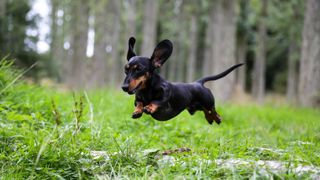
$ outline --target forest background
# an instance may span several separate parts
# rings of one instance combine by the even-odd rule
[[[201,77],[216,74],[237,63],[243,62],[247,64],[224,79],[208,84],[219,101],[227,101],[237,97],[247,97],[261,104],[265,102],[265,94],[279,94],[290,103],[294,103],[304,106],[318,106],[320,101],[320,2],[316,0],[288,0],[284,1],[274,0],[204,0],[200,1],[190,0],[101,0],[97,1],[77,0],[0,0],[0,56],[9,59],[14,59],[15,64],[22,68],[27,68],[36,63],[35,67],[26,74],[34,82],[41,82],[50,79],[51,84],[63,84],[63,87],[75,89],[119,88],[124,76],[123,67],[126,62],[125,56],[127,49],[127,42],[129,37],[134,36],[137,40],[136,50],[139,55],[150,56],[157,42],[163,39],[170,39],[175,47],[172,56],[161,70],[161,74],[170,81],[191,82]]]

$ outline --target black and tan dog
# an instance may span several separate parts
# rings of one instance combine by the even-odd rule
[[[202,78],[192,83],[171,83],[162,78],[155,70],[163,65],[172,53],[172,43],[168,40],[161,41],[156,47],[151,57],[147,57],[137,56],[134,51],[135,38],[131,37],[128,44],[129,46],[127,56],[128,63],[125,66],[125,72],[126,76],[122,88],[126,92],[130,94],[135,94],[135,109],[132,115],[132,118],[139,118],[144,113],[150,114],[154,118],[157,120],[164,121],[171,119],[177,115],[185,109],[187,109],[192,116],[198,109],[203,111],[208,122],[210,125],[214,121],[219,124],[222,121],[215,109],[214,98],[210,90],[204,86],[204,82],[220,79],[243,64],[238,64],[231,67],[218,75]]]

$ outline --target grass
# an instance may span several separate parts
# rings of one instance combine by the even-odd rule
[[[157,121],[146,115],[139,119],[131,119],[131,114],[133,110],[133,97],[119,91],[105,90],[73,93],[63,93],[55,90],[32,86],[21,83],[16,83],[1,94],[0,105],[0,179],[93,179],[106,179],[110,178],[133,179],[172,179],[176,178],[201,179],[246,179],[251,178],[274,179],[299,179],[320,177],[319,171],[305,171],[301,173],[296,171],[296,167],[303,166],[320,168],[320,125],[319,121],[320,113],[319,109],[298,108],[283,105],[274,107],[273,105],[258,106],[251,104],[240,105],[234,104],[218,104],[218,111],[224,119],[221,125],[209,125],[200,111],[191,117],[186,111],[170,121],[163,122]],[[175,153],[168,156],[162,156],[161,151],[172,150],[182,147],[190,148],[191,152]],[[284,169],[260,166],[257,162],[282,162]],[[19,73],[13,73],[11,79],[2,78],[7,75],[0,73],[2,89]],[[0,72],[5,72],[4,68],[0,65]]]

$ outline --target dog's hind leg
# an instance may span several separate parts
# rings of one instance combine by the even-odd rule
[[[205,117],[209,124],[212,124],[213,123],[213,119],[217,124],[220,124],[222,119],[221,118],[217,112],[216,111],[214,107],[212,108],[207,108],[209,109],[205,108],[203,109],[205,116]]]
[[[188,111],[190,115],[194,115],[195,112],[199,110],[202,110],[202,108],[201,104],[196,102],[192,102],[190,106],[188,107],[187,108]]]
[[[210,90],[206,88],[203,90],[202,91],[204,92],[200,99],[201,99],[202,109],[205,115],[205,117],[209,124],[212,124],[214,120],[217,124],[220,124],[222,119],[221,118],[218,113],[217,113],[215,109],[215,105],[214,98]]]

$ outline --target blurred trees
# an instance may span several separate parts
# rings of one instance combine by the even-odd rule
[[[86,79],[86,61],[87,59],[86,54],[88,38],[88,34],[89,26],[88,22],[89,16],[89,2],[86,0],[80,0],[78,1],[71,1],[71,13],[72,11],[71,20],[72,29],[71,38],[71,57],[72,55],[71,62],[71,66],[67,68],[71,75],[67,78],[67,82],[70,86],[78,89],[85,87]]]
[[[257,38],[256,57],[254,63],[253,73],[252,88],[252,93],[258,103],[262,104],[264,100],[265,92],[265,84],[266,58],[266,44],[267,38],[266,40],[267,34],[267,21],[266,23],[268,12],[268,0],[262,0],[259,14],[258,16],[257,27]]]
[[[299,102],[306,106],[317,103],[301,102],[305,99],[318,99],[319,95],[319,68],[316,54],[320,47],[319,42],[310,37],[318,37],[317,25],[318,17],[316,0],[305,1],[301,0],[281,1],[275,0],[232,0],[228,1],[218,0],[205,0],[201,1],[185,0],[98,0],[92,1],[76,0],[49,0],[51,9],[50,24],[51,29],[48,39],[50,45],[49,60],[41,63],[49,76],[75,89],[105,87],[117,87],[121,82],[124,76],[123,67],[126,61],[125,56],[127,48],[127,41],[130,36],[135,36],[137,40],[135,49],[138,54],[144,56],[150,56],[157,42],[163,39],[170,39],[173,43],[174,48],[172,56],[166,63],[160,71],[168,80],[190,82],[201,77],[219,73],[236,63],[246,62],[246,66],[232,73],[225,78],[214,82],[209,82],[205,85],[210,87],[217,98],[222,101],[229,100],[235,92],[237,86],[241,93],[250,92],[257,102],[263,102],[265,93],[274,92],[286,94],[287,98],[290,102],[294,102],[300,94]],[[30,5],[27,0],[16,2],[17,0],[2,0],[0,4],[0,14],[1,32],[0,37],[1,55],[9,54],[20,59],[20,63],[30,64],[30,58],[22,58],[21,54],[29,55],[36,50],[37,35],[27,32],[34,28],[36,17],[30,18],[25,18],[30,9]],[[304,21],[304,33],[301,32]],[[311,92],[307,98],[307,92]]]
[[[37,31],[35,28],[35,23],[38,17],[35,15],[27,15],[31,8],[31,6],[28,1],[8,0],[1,0],[0,3],[0,54],[1,58],[0,59],[4,56],[8,56],[8,58],[16,59],[15,63],[22,67],[29,66],[35,63],[36,58],[38,57],[36,53]]]
[[[151,56],[153,51],[156,44],[156,33],[157,27],[158,5],[158,1],[152,0],[145,0],[143,10],[144,10],[143,19],[142,40],[143,38],[142,43],[140,53],[144,55],[149,57]]]
[[[289,49],[288,47],[287,68],[287,83],[286,94],[288,102],[296,102],[296,98],[298,89],[298,69],[300,53],[300,47],[302,36],[303,12],[303,8],[304,8],[303,4],[302,4],[297,1],[290,1],[290,3],[285,3],[281,9],[285,12],[284,15],[278,16],[279,23],[281,23],[280,30],[286,33],[288,37]],[[294,22],[294,26],[289,24],[293,24]],[[287,19],[287,21],[284,20]]]
[[[245,63],[246,61],[246,57],[249,46],[248,44],[248,40],[250,36],[252,33],[250,28],[249,19],[250,12],[249,9],[249,2],[251,1],[245,0],[240,0],[239,3],[239,12],[237,20],[236,41],[236,59],[237,63]],[[238,89],[242,94],[245,90],[246,84],[246,72],[247,66],[243,66],[241,71],[236,71],[236,84]]]
[[[107,55],[106,48],[108,44],[109,42],[110,44],[110,36],[108,32],[112,31],[107,27],[112,27],[112,22],[110,22],[110,18],[108,18],[106,22],[106,17],[108,16],[108,12],[106,11],[108,3],[106,0],[102,0],[93,5],[97,6],[94,11],[94,26],[95,30],[94,43],[94,53],[92,61],[93,61],[93,66],[92,64],[91,71],[92,73],[89,80],[89,86],[96,87],[100,87],[104,86],[107,82],[107,74],[108,70],[107,69],[107,65],[108,61],[106,59]],[[110,3],[109,6],[110,8]]]
[[[67,52],[70,47],[70,29],[71,25],[70,21],[71,17],[70,18],[71,7],[65,5],[69,2],[58,0],[50,0],[51,10],[50,18],[50,22],[51,32],[49,37],[50,43],[50,50],[49,55],[50,59],[47,63],[47,67],[46,67],[48,74],[51,78],[54,78],[57,82],[66,81],[68,75],[68,68],[71,64],[71,53]]]
[[[190,25],[190,30],[189,34],[190,40],[188,59],[187,66],[187,82],[193,82],[195,77],[196,65],[196,59],[197,41],[197,18],[196,14],[192,14],[190,18],[191,18]]]
[[[210,6],[210,11],[209,24],[211,24],[212,28],[208,33],[211,33],[209,43],[210,41],[211,48],[207,48],[211,53],[209,60],[208,59],[210,70],[208,75],[217,74],[221,72],[230,67],[236,63],[235,57],[236,53],[236,4],[235,0],[226,1],[222,0],[215,0]],[[221,81],[217,81],[210,83],[216,97],[220,100],[225,101],[231,98],[234,89],[235,83],[235,73],[230,74]]]
[[[265,87],[266,79],[265,81],[266,74],[265,76],[266,66],[266,54],[267,28],[267,20],[268,0],[262,0],[259,14],[258,13],[257,30],[257,41],[256,54],[256,58],[254,62],[253,70],[252,87],[252,93],[253,97],[257,100],[258,103],[263,103],[264,101],[265,91]]]
[[[119,75],[118,69],[122,68],[121,66],[120,68],[119,53],[120,29],[121,22],[120,13],[120,2],[117,0],[102,0],[97,2],[97,4],[93,4],[93,13],[91,18],[94,19],[94,28],[95,32],[94,47],[94,53],[92,61],[90,62],[92,67],[88,76],[93,77],[94,87],[101,87],[105,85],[112,85],[120,80]]]
[[[2,21],[5,17],[6,13],[6,1],[2,0],[1,2],[0,0],[0,18]]]
[[[308,0],[306,5],[306,9],[304,18],[302,46],[301,50],[300,65],[299,88],[299,103],[304,106],[309,106],[316,105],[320,100],[320,46],[319,48],[320,42],[320,0]]]

